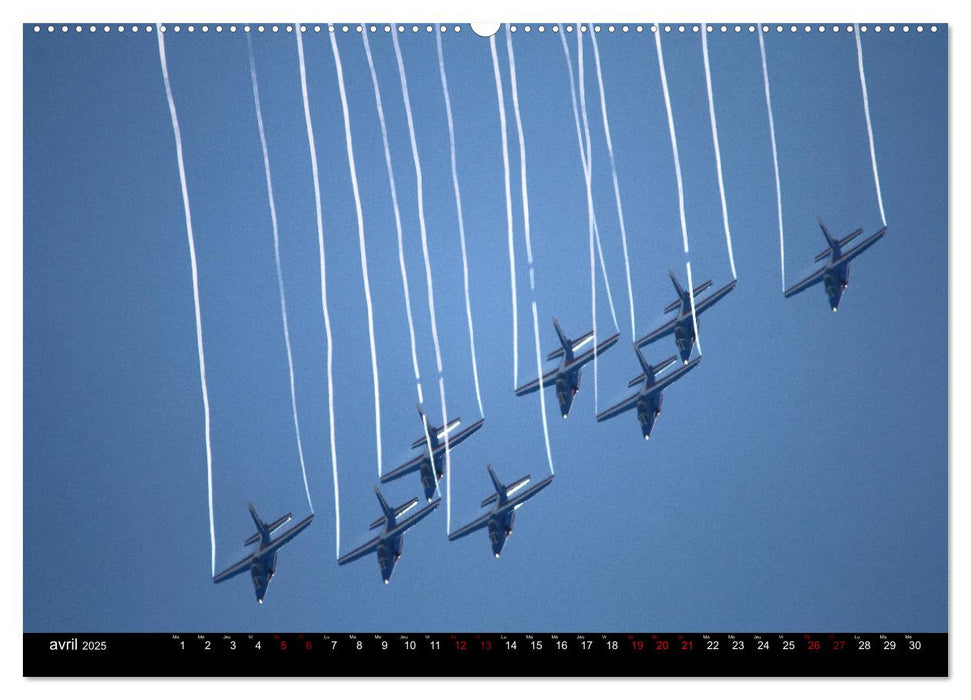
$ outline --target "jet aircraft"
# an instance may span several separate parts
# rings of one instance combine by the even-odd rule
[[[262,604],[269,584],[275,574],[279,549],[312,523],[314,518],[312,514],[275,539],[271,537],[274,532],[291,520],[291,514],[287,514],[272,523],[266,524],[261,520],[252,504],[248,508],[258,531],[244,542],[245,546],[258,543],[256,550],[250,555],[213,577],[214,583],[219,583],[246,571],[250,573],[258,602]]]
[[[391,508],[382,495],[376,486],[375,491],[384,515],[372,522],[369,529],[373,530],[383,526],[382,532],[374,538],[338,559],[338,564],[342,566],[376,552],[383,582],[388,585],[396,564],[402,553],[404,533],[436,509],[441,502],[441,498],[436,499],[418,511],[403,519],[398,519],[418,504],[418,497],[416,497],[396,508]]]
[[[843,247],[862,233],[862,229],[857,229],[841,239],[834,239],[821,219],[819,225],[826,239],[828,246],[816,256],[814,262],[819,262],[828,257],[826,265],[784,291],[784,296],[788,298],[820,282],[824,282],[824,288],[833,312],[837,311],[843,294],[849,282],[849,262],[874,244],[886,233],[887,227],[885,226],[849,251],[844,252]]]
[[[664,309],[664,313],[678,312],[676,316],[658,328],[636,341],[636,347],[642,347],[673,333],[678,347],[681,362],[688,364],[692,348],[696,340],[694,324],[701,313],[709,308],[735,288],[737,280],[732,281],[703,299],[698,296],[713,285],[710,279],[692,290],[695,298],[694,319],[692,317],[691,298],[688,292],[680,284],[670,269],[669,275],[679,297]]]
[[[555,318],[553,322],[561,347],[548,354],[547,361],[561,358],[558,367],[544,374],[542,380],[542,387],[555,386],[556,393],[562,418],[567,418],[575,396],[579,392],[582,367],[595,359],[593,346],[577,355],[578,351],[593,340],[593,330],[573,341],[566,336]],[[538,391],[540,383],[537,379],[515,389],[516,396],[522,396]],[[598,356],[615,344],[619,337],[618,333],[607,338],[598,344],[596,350]]]
[[[643,372],[628,383],[629,388],[641,382],[641,387],[638,392],[597,415],[597,421],[602,422],[635,408],[644,439],[649,439],[656,419],[660,414],[663,402],[662,390],[693,369],[701,362],[700,356],[657,380],[657,374],[675,362],[677,357],[673,355],[657,365],[650,365],[635,343],[634,348]]]
[[[493,508],[470,523],[449,534],[449,540],[453,541],[487,526],[494,557],[499,558],[507,539],[512,534],[515,517],[515,511],[540,491],[552,483],[554,476],[549,476],[525,490],[519,491],[530,482],[530,476],[527,475],[507,486],[500,481],[491,466],[486,465],[496,492],[482,500],[481,508],[493,503]]]
[[[404,464],[381,476],[380,483],[388,483],[412,472],[419,471],[426,501],[431,502],[435,493],[438,481],[442,479],[445,469],[446,434],[448,437],[448,447],[450,451],[478,431],[484,423],[484,419],[480,419],[453,436],[450,432],[461,425],[461,419],[457,418],[441,427],[436,427],[429,425],[420,405],[418,411],[426,434],[412,442],[412,448],[423,448],[422,453],[414,457]]]

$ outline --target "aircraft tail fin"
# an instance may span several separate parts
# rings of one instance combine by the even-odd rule
[[[492,482],[497,494],[505,494],[505,486],[499,479],[495,473],[491,465],[486,465]]]
[[[248,503],[248,508],[252,519],[257,529],[257,533],[248,538],[244,543],[246,545],[251,545],[264,538],[268,538],[272,531],[272,525],[269,527],[265,524],[257,513],[254,506]],[[289,515],[284,517],[289,518]]]
[[[669,269],[668,272],[673,285],[678,295],[679,299],[684,299],[686,293],[685,291],[678,281],[673,271],[674,270]]]
[[[553,319],[553,323],[561,347],[551,352],[547,356],[547,361],[555,359],[561,356],[566,352],[572,349],[572,345],[571,341],[562,330],[555,316]]]
[[[638,359],[640,365],[644,374],[650,375],[652,373],[652,369],[650,365],[645,358],[639,347],[635,343],[634,349]]]
[[[292,513],[288,513],[272,523],[264,525],[268,535],[272,535],[273,533],[292,519]],[[244,542],[244,547],[258,542],[261,538],[261,534],[259,531]]]
[[[828,229],[826,225],[820,217],[818,221],[820,228],[828,244],[832,248],[837,245],[837,241],[833,238]]]
[[[378,488],[376,486],[374,490],[383,512],[385,517],[389,519],[394,519],[395,515],[394,511],[389,505]]]

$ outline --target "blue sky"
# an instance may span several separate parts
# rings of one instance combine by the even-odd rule
[[[501,560],[492,557],[484,534],[449,544],[443,507],[409,534],[392,583],[385,588],[372,558],[337,568],[314,199],[294,36],[270,33],[253,37],[278,215],[302,436],[316,521],[284,551],[264,605],[257,605],[246,577],[215,586],[210,580],[205,452],[187,245],[174,144],[153,34],[35,35],[25,26],[24,53],[24,630],[773,630],[816,629],[943,631],[947,624],[947,267],[947,32],[864,36],[867,77],[889,235],[857,261],[839,314],[832,314],[820,289],[783,300],[770,146],[757,39],[748,33],[710,35],[711,67],[739,285],[701,321],[702,365],[669,391],[652,439],[645,444],[632,415],[597,425],[590,370],[567,422],[551,413],[550,434],[557,479],[523,510]],[[180,119],[196,241],[211,409],[217,570],[239,560],[252,527],[244,504],[252,500],[266,519],[307,513],[294,436],[265,184],[244,36],[167,33],[168,66]],[[506,226],[498,115],[488,43],[466,29],[443,37],[456,132],[486,428],[453,454],[453,527],[473,518],[489,489],[487,462],[505,479],[547,473],[537,398],[514,397]],[[824,242],[815,222],[821,215],[835,233],[880,227],[852,34],[766,35],[782,184],[788,284],[806,275]],[[342,552],[361,544],[378,513],[371,373],[357,234],[333,58],[325,34],[304,35],[310,103],[317,138],[333,330]],[[586,205],[565,61],[557,34],[515,34],[543,352],[555,347],[552,314],[575,336],[591,327]],[[665,269],[683,270],[676,184],[652,35],[617,34],[598,37],[628,234],[638,335],[654,328],[673,295]],[[359,35],[339,36],[361,189],[378,342],[384,468],[398,465],[419,433],[390,197],[370,79]],[[476,418],[445,117],[433,35],[407,33],[401,39],[423,168],[425,207],[450,415]],[[699,36],[664,34],[663,39],[683,172],[695,280],[729,281]],[[422,373],[430,394],[435,369],[418,232],[414,171],[391,40],[380,32],[371,39],[390,131]],[[619,231],[591,59],[586,65],[595,201],[623,339],[600,363],[600,409],[627,395],[626,381],[639,373],[630,342]],[[520,384],[535,374],[527,271],[519,264]],[[510,141],[518,260],[525,262],[515,138]],[[384,487],[393,504],[419,494],[417,478]],[[674,353],[669,339],[647,349],[655,361]],[[598,326],[612,330],[600,286]],[[509,103],[508,69],[502,39],[499,56]],[[426,407],[437,424],[437,400]]]

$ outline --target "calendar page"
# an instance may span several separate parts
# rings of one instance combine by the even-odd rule
[[[928,23],[704,24],[169,23],[23,25],[23,675],[582,676],[943,675],[948,672],[948,26]]]

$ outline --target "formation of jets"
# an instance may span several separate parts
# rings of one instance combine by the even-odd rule
[[[701,295],[713,286],[711,279],[688,292],[669,269],[669,275],[678,297],[663,310],[677,315],[632,344],[642,372],[628,383],[628,389],[640,385],[635,393],[595,416],[599,423],[635,409],[643,438],[648,440],[663,406],[663,391],[700,364],[701,356],[691,359],[699,316],[732,291],[738,282],[734,280],[702,299]],[[410,445],[421,452],[380,478],[382,484],[418,472],[427,505],[408,515],[420,500],[416,497],[393,509],[376,486],[375,490],[383,515],[370,524],[370,530],[381,529],[378,535],[337,559],[341,566],[376,553],[382,581],[388,584],[403,550],[404,534],[440,506],[439,482],[444,477],[446,454],[480,430],[485,422],[483,418],[456,433],[462,419],[446,420],[441,427],[431,426],[419,405],[423,434]],[[540,377],[515,389],[516,396],[524,396],[553,386],[563,419],[568,417],[579,388],[583,367],[617,344],[619,332],[596,344],[593,330],[574,340],[566,336],[555,317],[552,322],[561,346],[547,355],[547,361],[559,360],[558,365]],[[490,464],[486,467],[495,491],[482,500],[480,507],[493,507],[447,536],[450,542],[486,528],[494,556],[498,559],[513,529],[517,509],[553,482],[553,474],[530,486],[528,474],[506,486],[498,477]],[[264,523],[250,504],[249,510],[258,532],[244,542],[257,548],[248,556],[213,577],[216,584],[249,570],[258,601],[262,603],[276,569],[279,549],[311,524],[312,514],[275,538],[273,534],[291,520],[290,513],[271,523]],[[841,239],[835,239],[821,220],[819,224],[828,246],[814,258],[817,263],[829,258],[824,266],[783,292],[788,298],[822,281],[832,310],[836,312],[849,281],[849,263],[886,234],[886,226],[847,251],[845,247],[863,232],[859,228]],[[656,364],[649,363],[641,349],[673,334],[678,353]],[[680,358],[681,365],[665,373]]]

